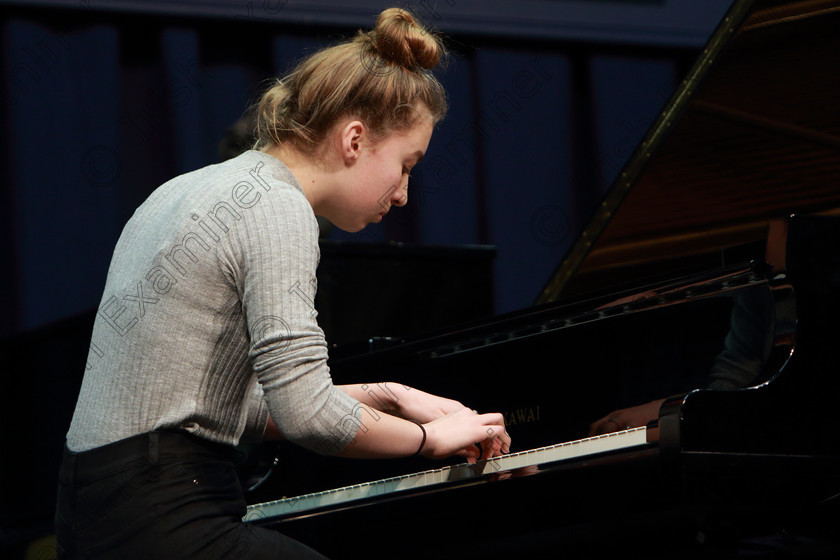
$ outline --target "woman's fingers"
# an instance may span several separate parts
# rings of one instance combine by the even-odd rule
[[[469,408],[463,408],[444,417],[429,423],[434,441],[430,456],[442,458],[451,455],[456,454],[466,458],[470,462],[474,462],[479,459],[486,459],[509,452],[511,440],[505,429],[503,415],[499,413],[479,414]]]
[[[484,432],[484,438],[478,441],[474,447],[477,453],[473,458],[476,459],[480,458],[485,460],[510,452],[511,439],[505,428],[503,415],[498,413],[487,413],[478,415]]]
[[[503,415],[499,413],[480,414],[483,421],[487,422],[485,431],[486,437],[482,442],[482,457],[486,459],[491,457],[510,452],[511,439],[505,428]]]

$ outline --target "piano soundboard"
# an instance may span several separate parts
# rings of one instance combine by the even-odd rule
[[[463,463],[334,489],[250,505],[243,519],[247,522],[275,522],[290,517],[315,514],[318,510],[331,510],[352,505],[365,499],[386,497],[408,491],[427,490],[452,482],[487,479],[499,473],[618,451],[625,451],[650,445],[645,426],[508,454],[474,463]]]

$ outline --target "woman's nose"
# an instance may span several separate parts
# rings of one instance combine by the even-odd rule
[[[401,187],[394,190],[391,197],[392,205],[397,206],[404,206],[407,204],[408,196],[408,185],[407,180]]]

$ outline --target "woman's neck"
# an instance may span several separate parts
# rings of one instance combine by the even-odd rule
[[[318,215],[318,209],[323,203],[330,184],[329,166],[325,165],[325,161],[312,158],[289,145],[273,145],[261,150],[282,161],[290,170],[297,180],[314,211]]]

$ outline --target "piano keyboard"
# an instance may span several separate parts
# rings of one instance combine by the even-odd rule
[[[623,450],[647,444],[645,426],[622,431],[509,454],[471,464],[465,463],[334,489],[261,503],[248,506],[244,521],[249,522],[272,520],[321,508],[335,506],[368,498],[432,486],[449,482],[476,478],[498,472],[587,456],[610,451]]]

